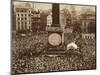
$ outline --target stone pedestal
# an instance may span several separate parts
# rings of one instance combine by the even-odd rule
[[[52,4],[52,23],[51,27],[47,27],[48,35],[48,40],[47,53],[50,54],[60,54],[64,52],[64,47],[62,46],[64,46],[62,42],[62,34],[63,30],[60,26],[60,22],[59,24],[60,20],[59,22],[60,17],[59,13],[60,15],[59,4]]]

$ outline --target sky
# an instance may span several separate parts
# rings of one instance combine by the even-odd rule
[[[60,4],[60,10],[65,9],[70,9],[68,10],[75,8],[76,11],[78,12],[82,12],[84,10],[85,11],[86,10],[90,10],[95,11],[95,7],[94,6],[90,6],[80,5],[76,5],[64,4]],[[32,7],[34,7],[37,11],[38,9],[42,10],[47,11],[45,10],[52,9],[52,4],[50,3],[38,3],[28,2],[29,3],[30,3]],[[27,2],[20,2],[14,1],[14,3],[15,7],[17,5],[25,5]]]

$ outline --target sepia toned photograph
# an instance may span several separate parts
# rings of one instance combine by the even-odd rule
[[[85,70],[95,70],[96,68],[96,6],[94,5],[81,5],[77,4],[57,3],[52,3],[28,1],[22,1],[12,0],[11,5],[11,10],[12,8],[11,15],[11,74],[29,74],[38,73],[57,72],[74,71]]]

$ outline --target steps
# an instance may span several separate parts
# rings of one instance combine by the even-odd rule
[[[63,49],[48,49],[46,52],[46,54],[50,55],[48,54],[53,55],[60,55],[65,54],[65,50]]]

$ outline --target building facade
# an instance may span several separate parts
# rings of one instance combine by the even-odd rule
[[[72,17],[71,19],[71,14],[69,10],[68,9],[64,9],[60,11],[60,21],[61,27],[67,28],[71,26],[71,21]]]
[[[47,15],[48,17],[47,13],[43,12],[41,12],[40,15],[40,21],[41,25],[40,23],[41,27],[41,29],[39,30],[44,31],[46,30],[47,22]]]
[[[82,30],[83,33],[95,33],[96,31],[96,19],[95,14],[88,13],[86,14],[82,14],[81,17]]]
[[[31,25],[32,29],[33,32],[37,32],[40,28],[41,27],[40,24],[40,11],[34,11],[34,9],[31,13],[31,23],[32,21]]]
[[[30,30],[31,28],[31,18],[30,16],[31,12],[30,14],[31,10],[28,9],[30,8],[16,8],[16,31],[21,31]]]
[[[47,26],[51,26],[52,24],[52,13],[50,13],[47,17]]]
[[[14,21],[13,20],[14,24],[13,22],[13,27],[17,33],[18,32],[24,33],[25,31],[25,33],[31,31],[35,32],[36,31],[44,31],[46,29],[47,21],[47,15],[46,14],[39,11],[40,10],[36,10],[30,5],[32,4],[27,4],[27,3],[23,5],[18,5],[14,6],[14,9],[13,7],[14,13],[13,11],[14,19],[13,17]]]
[[[34,32],[41,31],[45,31],[46,30],[47,22],[47,17],[46,13],[42,12],[41,13],[38,9],[38,11],[32,11],[31,14],[31,20],[32,24],[31,25],[33,33]]]

